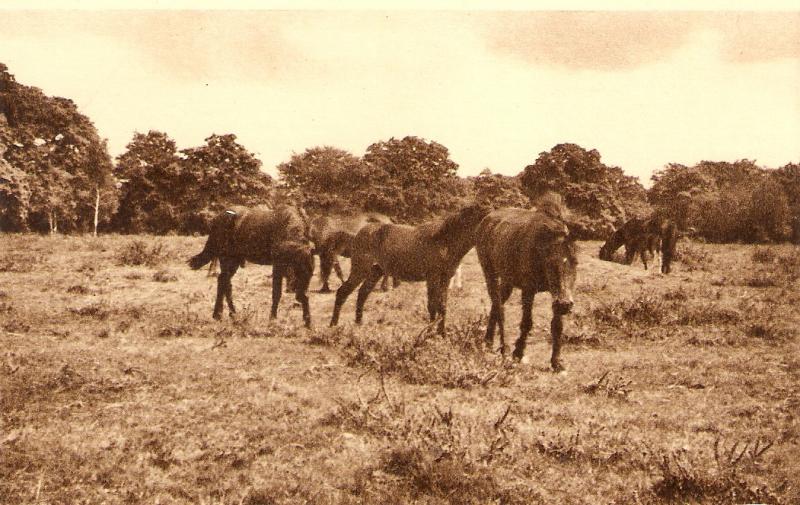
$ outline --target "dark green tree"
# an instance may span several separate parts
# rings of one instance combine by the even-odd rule
[[[618,226],[628,218],[649,212],[645,190],[635,177],[625,175],[619,167],[610,167],[602,163],[600,153],[596,150],[587,150],[575,144],[558,144],[549,151],[541,153],[534,164],[526,166],[520,177],[523,190],[528,197],[534,200],[548,192],[554,192],[562,195],[567,206],[572,210],[577,232],[585,238],[604,238],[613,226]]]
[[[115,228],[121,231],[130,233],[148,231],[161,233],[178,228],[178,216],[183,201],[187,196],[187,187],[192,181],[183,172],[175,142],[165,133],[151,130],[147,134],[135,133],[125,152],[118,157],[115,172],[121,186],[120,206],[115,219]]]
[[[789,211],[789,224],[791,231],[791,240],[795,243],[800,243],[800,164],[794,163],[790,163],[770,173],[770,177],[778,184],[786,198]]]
[[[7,148],[3,156],[10,164],[28,174],[28,183],[31,193],[28,225],[34,229],[55,231],[59,229],[70,230],[91,230],[96,216],[106,222],[110,218],[110,212],[104,212],[101,217],[98,206],[98,195],[107,194],[105,210],[114,210],[116,194],[111,171],[112,166],[105,142],[100,139],[92,122],[78,111],[77,107],[70,99],[47,96],[37,88],[18,83],[3,64],[0,68],[0,87],[2,114],[0,121],[0,140]]]
[[[402,221],[417,221],[429,216],[452,208],[462,202],[465,196],[466,186],[456,176],[458,165],[450,159],[448,149],[439,143],[412,136],[408,136],[401,139],[392,138],[387,141],[376,142],[368,147],[362,160],[378,174],[386,174],[374,181],[373,189],[369,196],[370,204]]]
[[[181,209],[181,230],[187,232],[205,231],[209,219],[230,205],[242,205],[251,206],[269,203],[272,192],[272,177],[261,170],[261,161],[243,146],[237,142],[235,134],[215,135],[205,138],[205,145],[182,150],[183,155],[181,177],[184,182],[187,194]]]
[[[363,162],[359,158],[344,150],[329,146],[310,148],[299,154],[293,154],[290,160],[279,165],[278,170],[280,174],[281,188],[285,191],[296,195],[302,205],[310,211],[325,212],[346,212],[363,210],[370,205],[370,187],[378,181],[387,179],[386,174]]]
[[[476,177],[469,178],[476,200],[487,203],[494,208],[509,207],[517,207],[526,208],[531,205],[530,199],[523,193],[519,177],[511,177],[498,174],[493,174],[487,167]]]
[[[27,229],[28,209],[30,205],[30,189],[28,183],[28,174],[21,170],[14,167],[3,158],[6,147],[0,140],[0,231],[23,231]]]

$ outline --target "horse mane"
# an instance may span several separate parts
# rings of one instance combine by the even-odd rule
[[[477,224],[476,217],[483,218],[488,212],[488,208],[478,203],[474,203],[463,207],[459,210],[446,215],[440,222],[435,224],[434,228],[430,230],[429,235],[432,240],[439,240],[450,236],[464,227],[473,224]]]
[[[543,213],[548,216],[565,221],[566,221],[568,214],[568,209],[565,204],[561,195],[554,192],[550,191],[543,194],[537,201],[535,207],[538,211]]]

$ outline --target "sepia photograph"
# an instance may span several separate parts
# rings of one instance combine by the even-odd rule
[[[0,4],[0,504],[378,505],[383,504],[639,504],[800,504],[800,4],[778,0],[727,5],[723,2],[439,1],[124,1],[11,1]]]

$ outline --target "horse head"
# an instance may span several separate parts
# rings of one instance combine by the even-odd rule
[[[565,222],[558,220],[551,222],[546,222],[540,231],[538,240],[543,257],[543,268],[547,286],[553,298],[552,307],[554,313],[563,315],[571,312],[574,305],[573,293],[577,270],[577,253],[575,239]]]

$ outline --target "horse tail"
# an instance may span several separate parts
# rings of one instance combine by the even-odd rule
[[[671,272],[671,262],[675,253],[678,236],[678,232],[676,224],[673,221],[669,220],[664,225],[661,238],[662,240],[662,260],[661,271],[666,274]]]
[[[201,268],[216,258],[216,254],[209,245],[212,240],[208,239],[203,250],[198,254],[192,257],[188,260],[188,264],[192,270],[197,270]]]
[[[209,236],[202,251],[188,260],[188,265],[194,270],[199,269],[220,255],[224,251],[226,242],[230,237],[239,214],[235,211],[231,210],[227,210],[216,217],[215,217],[211,224],[211,228]]]

